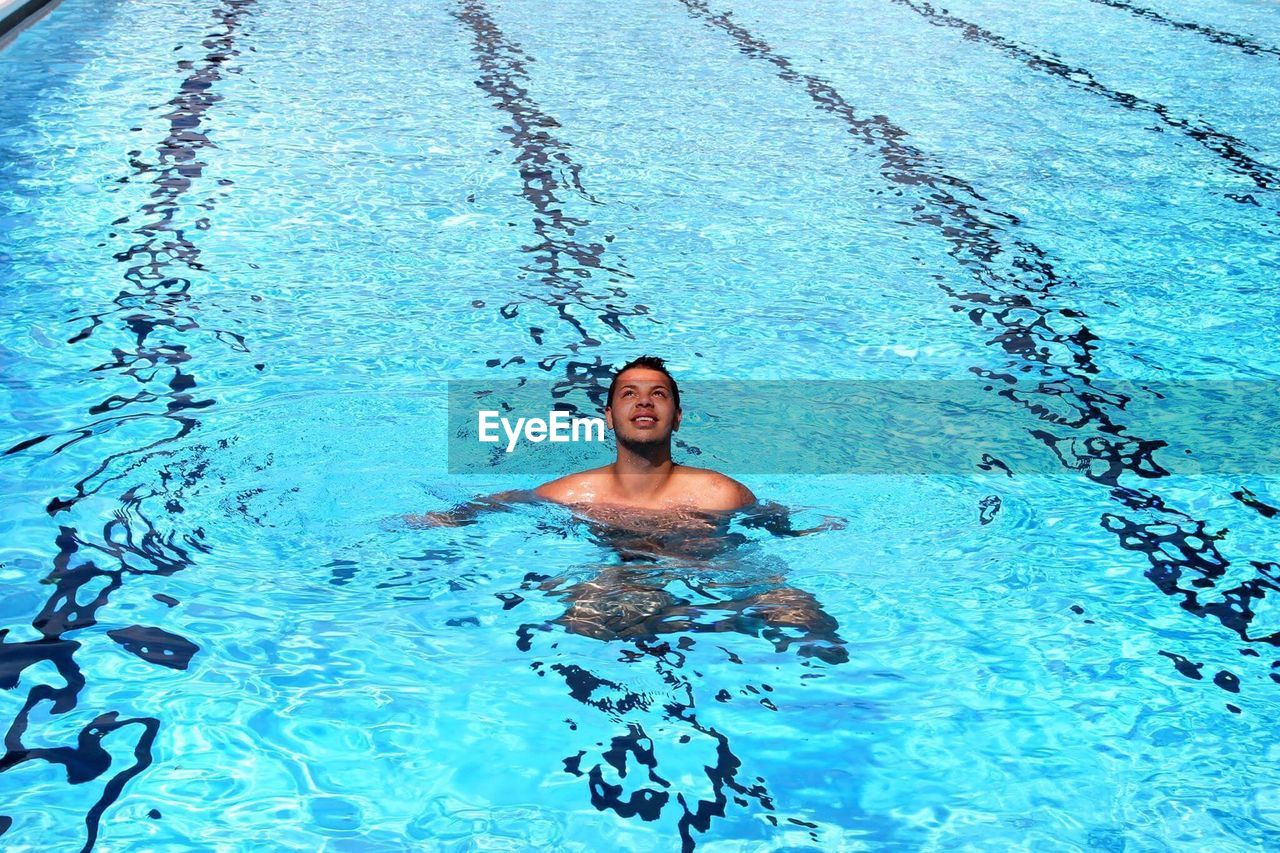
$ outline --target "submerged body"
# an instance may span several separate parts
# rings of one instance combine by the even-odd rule
[[[810,530],[792,530],[789,511],[775,504],[760,504],[749,488],[722,473],[675,463],[671,457],[671,437],[681,422],[678,387],[659,359],[644,357],[625,366],[613,379],[605,412],[607,427],[615,433],[618,455],[613,463],[562,477],[531,490],[507,492],[476,499],[452,510],[408,517],[415,524],[455,526],[473,523],[482,511],[509,511],[513,504],[544,501],[562,505],[590,526],[594,539],[617,553],[622,563],[599,566],[586,579],[544,578],[538,588],[565,601],[567,611],[554,621],[572,633],[603,639],[640,639],[673,632],[732,631],[766,636],[780,650],[799,643],[800,654],[838,663],[848,659],[834,621],[810,593],[785,585],[785,566],[761,566],[734,553],[749,538],[729,528],[737,517],[744,526],[763,528],[777,535],[801,535],[843,525],[832,519]]]
[[[803,535],[812,531],[791,530],[788,513],[775,506],[756,506],[753,512],[652,511],[596,505],[575,510],[575,515],[589,527],[593,539],[618,554],[622,562],[600,566],[592,576],[571,583],[566,577],[545,579],[538,588],[559,597],[568,607],[555,622],[570,632],[603,640],[652,638],[662,634],[730,631],[766,637],[782,652],[795,643],[802,657],[815,657],[833,664],[849,660],[835,619],[826,613],[813,595],[786,583],[786,565],[762,559],[750,537],[732,528],[734,521],[744,526],[765,528],[777,535]]]

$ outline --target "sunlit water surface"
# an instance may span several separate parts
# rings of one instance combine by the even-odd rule
[[[644,1],[604,7],[574,0],[305,3],[294,0],[66,0],[0,53],[1,458],[0,643],[0,829],[6,849],[689,849],[1253,849],[1278,843],[1280,804],[1275,746],[1279,489],[1264,475],[1154,476],[1139,404],[1089,393],[1096,379],[1275,378],[1280,151],[1280,18],[1268,2],[1051,0],[1034,8],[989,0]],[[548,379],[585,412],[616,365],[645,351],[664,356],[680,379],[988,379],[1009,416],[1067,442],[1059,474],[1027,473],[986,458],[951,473],[846,475],[860,448],[832,455],[829,476],[742,474],[758,496],[792,507],[797,529],[842,517],[844,527],[795,538],[735,520],[727,549],[639,561],[560,507],[519,505],[466,526],[420,529],[398,519],[539,478],[456,476],[446,468],[445,380]],[[596,604],[626,624],[611,633],[576,621],[585,589],[617,593]],[[1054,423],[1036,406],[1065,403],[1082,414]],[[804,618],[779,617],[779,594]]]

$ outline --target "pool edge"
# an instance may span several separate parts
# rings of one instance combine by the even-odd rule
[[[37,21],[58,4],[61,0],[14,0],[8,3],[0,3],[0,50],[4,50],[23,30]]]

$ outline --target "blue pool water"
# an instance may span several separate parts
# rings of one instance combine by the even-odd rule
[[[66,0],[0,52],[0,447],[0,627],[0,841],[6,849],[807,849],[1257,849],[1278,843],[1279,484],[1267,471],[1161,475],[1138,400],[1093,393],[1102,380],[1275,379],[1280,296],[1280,19],[1271,3],[1240,0],[1048,0],[1033,9],[999,0],[638,1],[618,6],[538,0],[306,3],[295,0]],[[797,525],[841,516],[845,528],[792,539],[741,525],[741,546],[705,560],[664,560],[638,571],[564,510],[528,505],[462,528],[412,529],[395,519],[543,478],[450,473],[445,452],[447,381],[547,380],[583,411],[616,365],[646,351],[664,356],[679,379],[976,380],[990,382],[992,402],[1060,453],[1061,471],[1029,473],[983,458],[953,472],[847,475],[856,446],[825,475],[743,474],[757,494],[796,509]],[[565,629],[567,589],[624,572],[639,590],[678,602],[687,627],[610,641]],[[747,590],[782,589],[808,594],[824,616],[818,638],[769,626],[736,603]]]

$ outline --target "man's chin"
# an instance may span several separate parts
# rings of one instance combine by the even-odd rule
[[[652,434],[630,435],[617,435],[616,440],[621,446],[634,451],[641,451],[664,446],[670,443],[671,433],[660,434],[656,432]]]

